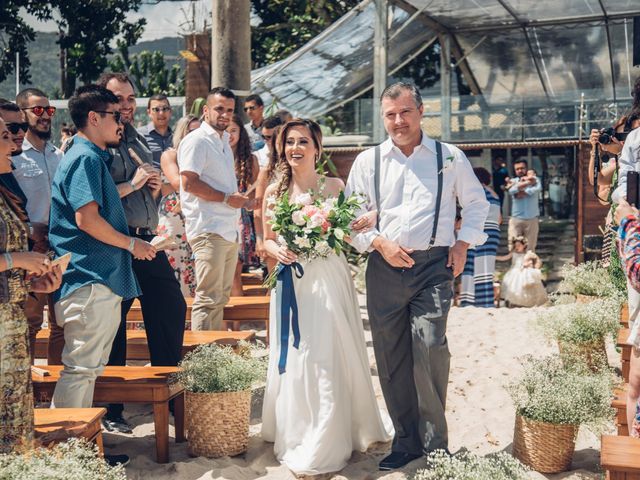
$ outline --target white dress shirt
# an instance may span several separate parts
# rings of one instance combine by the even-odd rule
[[[407,158],[389,138],[380,145],[380,231],[375,229],[352,236],[352,244],[361,252],[371,249],[371,244],[375,237],[380,235],[404,247],[420,250],[427,250],[432,235],[438,182],[437,161],[435,141],[423,133],[422,141]],[[456,240],[454,229],[457,199],[462,207],[462,225],[456,238],[472,245],[482,245],[488,237],[483,230],[489,210],[489,205],[482,186],[476,177],[470,163],[462,151],[453,145],[442,143],[443,165],[443,183],[440,213],[434,246],[452,246]],[[376,210],[374,179],[374,147],[358,155],[352,167],[348,180],[345,194],[360,193],[367,197],[366,211]]]
[[[13,174],[28,200],[26,209],[30,221],[48,224],[51,199],[51,186],[55,173],[63,155],[62,151],[58,149],[48,141],[45,145],[44,152],[39,151],[25,138],[23,142],[21,154],[12,157],[12,162],[15,168]]]
[[[627,173],[631,171],[636,171],[640,172],[640,128],[637,128],[630,132],[626,139],[619,157],[618,166],[618,185],[612,195],[612,203],[619,203],[621,198],[626,200],[627,190]]]
[[[187,171],[197,174],[202,182],[223,193],[232,193],[237,192],[237,181],[235,173],[233,153],[229,144],[229,135],[226,131],[221,135],[207,123],[203,122],[200,127],[185,137],[180,143],[177,154],[180,173]],[[185,217],[185,229],[187,238],[191,239],[203,233],[217,233],[229,242],[237,242],[238,223],[240,210],[233,208],[222,202],[207,201],[191,193],[183,191],[181,182],[180,197],[182,211]]]

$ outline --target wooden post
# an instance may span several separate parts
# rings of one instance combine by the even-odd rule
[[[385,137],[384,125],[383,125],[380,107],[380,97],[386,86],[387,80],[387,51],[388,35],[387,31],[388,11],[387,0],[376,0],[376,17],[374,29],[374,76],[373,109],[373,139],[375,143],[379,143],[383,141]]]

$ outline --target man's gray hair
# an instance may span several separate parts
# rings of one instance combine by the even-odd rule
[[[402,94],[406,92],[410,92],[414,100],[416,107],[420,107],[422,104],[422,100],[420,92],[415,84],[402,82],[398,82],[393,84],[386,87],[382,93],[380,99],[380,103],[385,98],[396,99]]]

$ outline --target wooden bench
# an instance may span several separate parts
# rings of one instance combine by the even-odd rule
[[[626,410],[627,390],[626,392],[627,385],[626,384],[622,387],[614,390],[614,396],[611,405],[616,411],[616,416],[615,421],[618,435],[623,436],[628,436],[629,433],[627,421]]]
[[[630,330],[626,328],[621,328],[618,333],[616,344],[621,350],[621,362],[622,376],[625,382],[629,381],[630,364],[630,360],[631,356],[632,346],[627,344],[626,341],[629,336]]]
[[[107,366],[101,376],[97,378],[94,395],[94,403],[145,403],[153,405],[157,459],[158,463],[167,463],[169,459],[168,449],[169,439],[169,401],[174,399],[175,441],[180,442],[185,441],[184,430],[184,388],[179,384],[169,382],[169,376],[180,369],[176,367],[115,367]],[[38,367],[50,373],[46,376],[32,374],[34,394],[36,401],[42,402],[51,401],[56,384],[60,377],[62,366],[40,366]]]
[[[225,328],[231,328],[231,330],[237,331],[242,323],[253,321],[258,321],[265,322],[268,327],[270,296],[241,296],[239,297],[231,297],[229,302],[224,308],[224,320]],[[137,299],[135,300],[127,316],[127,323],[143,323],[141,306]],[[186,320],[190,322],[193,298],[186,298],[187,307]]]
[[[626,436],[602,436],[601,443],[601,464],[602,468],[606,473],[606,480],[640,480],[640,439]]]
[[[239,341],[251,341],[255,336],[254,331],[185,331],[184,336],[182,352],[182,356],[201,345],[213,343],[235,346]],[[147,342],[146,332],[143,330],[127,330],[127,359],[149,361],[150,357]],[[36,358],[46,358],[50,331],[49,329],[42,329],[37,333],[35,353]]]
[[[101,420],[106,412],[106,408],[36,408],[34,411],[34,424],[35,438],[46,445],[57,443],[65,441],[69,438],[82,438],[97,444],[100,454],[103,455],[103,444],[101,424]]]

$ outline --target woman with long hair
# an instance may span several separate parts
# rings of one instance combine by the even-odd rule
[[[182,293],[186,297],[195,297],[195,274],[192,253],[185,234],[185,220],[181,211],[179,198],[180,182],[180,177],[177,159],[177,148],[184,137],[192,131],[199,128],[201,121],[194,115],[190,114],[183,117],[177,122],[172,139],[173,147],[162,153],[161,160],[161,167],[163,176],[162,197],[159,208],[159,220],[157,234],[172,238],[179,247],[166,251],[169,262],[174,269],[181,286]]]
[[[268,254],[283,264],[299,263],[304,269],[302,277],[292,276],[298,309],[300,347],[288,349],[285,373],[280,373],[278,369],[281,328],[277,321],[276,294],[272,295],[270,318],[270,356],[263,408],[262,434],[264,439],[273,443],[276,458],[296,474],[315,475],[342,470],[354,450],[365,451],[373,442],[384,442],[391,438],[390,429],[383,424],[373,389],[357,295],[345,256],[332,253],[325,258],[303,259],[298,257],[284,245],[279,243],[268,222],[266,207],[273,196],[277,201],[286,191],[292,200],[303,194],[309,194],[314,198],[335,199],[345,187],[341,179],[322,176],[315,170],[322,151],[322,136],[319,125],[312,120],[294,119],[283,126],[277,137],[277,149],[282,177],[267,188],[263,204],[265,245]]]
[[[23,305],[29,292],[51,293],[61,285],[62,273],[58,267],[52,268],[49,258],[41,253],[29,252],[27,239],[28,231],[26,215],[19,198],[0,185],[0,359],[2,363],[2,373],[0,377],[0,416],[2,423],[0,430],[0,454],[9,453],[21,446],[26,446],[33,441],[33,396],[31,382],[31,363],[28,338],[28,325]],[[0,117],[0,173],[8,173],[12,171],[11,154],[16,148],[4,121]]]
[[[229,143],[234,154],[235,170],[238,183],[238,193],[245,193],[256,182],[260,168],[256,156],[251,153],[251,141],[248,134],[243,125],[242,120],[238,115],[234,115],[227,129],[230,136]],[[243,296],[242,279],[241,275],[244,268],[260,267],[260,259],[256,252],[256,235],[254,225],[253,211],[242,208],[240,216],[240,245],[237,264],[231,291],[232,296]],[[251,192],[250,197],[256,194]]]

